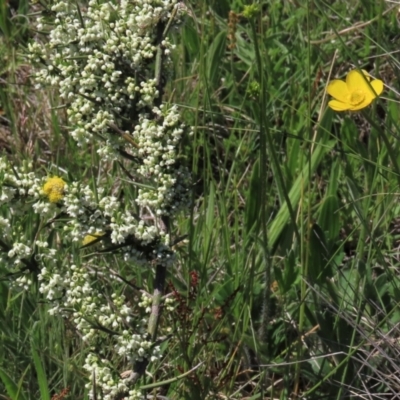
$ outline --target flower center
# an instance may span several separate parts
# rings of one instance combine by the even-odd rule
[[[357,89],[350,93],[349,100],[350,104],[355,105],[357,105],[363,102],[365,98],[365,94],[363,90],[361,89]]]

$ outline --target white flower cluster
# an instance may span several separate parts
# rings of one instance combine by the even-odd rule
[[[0,216],[0,230],[2,233],[3,238],[8,237],[9,233],[10,235],[11,227],[9,219],[5,218],[4,218]]]
[[[26,199],[29,198],[34,201],[39,198],[44,180],[38,177],[31,171],[32,165],[26,163],[20,167],[13,166],[4,158],[0,156],[0,209],[3,213],[0,216],[0,229],[1,233],[0,248],[2,253],[0,263],[6,267],[10,272],[32,272],[33,264],[29,261],[33,253],[31,241],[28,237],[29,235],[18,222],[26,217],[25,214],[30,205]],[[31,281],[25,274],[14,282],[21,287],[26,288]]]
[[[143,293],[141,298],[141,302],[138,303],[138,306],[144,308],[145,308],[146,312],[149,313],[151,312],[152,300],[152,298],[146,294],[144,293]]]
[[[177,163],[177,153],[184,129],[180,122],[180,116],[176,106],[169,106],[162,105],[158,108],[153,108],[153,113],[159,117],[159,120],[152,119],[146,114],[142,114],[139,119],[139,123],[135,127],[134,137],[138,144],[139,149],[138,153],[143,162],[139,169],[139,171],[142,175],[151,179],[156,190],[140,189],[138,197],[136,201],[140,206],[145,207],[147,206],[155,210],[157,215],[169,215],[174,214],[183,208],[187,206],[188,200],[187,194],[190,181],[190,175],[187,169]]]
[[[21,259],[24,259],[29,257],[31,253],[31,248],[23,243],[13,243],[13,246],[11,250],[9,250],[8,255],[9,258],[14,258],[14,264],[16,265],[20,265],[21,263]]]
[[[108,246],[120,246],[113,254],[122,250],[124,259],[135,259],[141,264],[163,264],[167,266],[173,259],[173,253],[169,246],[169,235],[158,227],[156,219],[141,219],[126,209],[127,205],[115,196],[106,196],[104,188],[97,188],[96,196],[89,186],[74,182],[68,184],[58,177],[48,178],[37,178],[29,169],[29,165],[22,168],[12,166],[5,158],[0,158],[0,194],[6,193],[8,201],[0,206],[0,224],[3,234],[0,244],[0,263],[11,271],[21,271],[14,283],[20,288],[28,289],[32,282],[30,272],[38,273],[39,290],[52,307],[50,314],[71,315],[72,319],[83,338],[91,345],[102,337],[113,342],[115,353],[130,365],[145,358],[156,361],[160,356],[160,349],[149,341],[144,318],[148,312],[134,302],[128,302],[123,294],[118,295],[107,285],[110,281],[119,282],[117,276],[110,276],[108,263],[100,262],[95,267],[80,263],[72,264],[71,257],[76,241],[80,247],[82,240],[87,234],[105,238]],[[107,381],[98,382],[106,398],[112,399],[112,394],[124,390],[133,399],[140,394],[127,388],[122,378],[115,374],[112,380],[106,372],[111,372],[98,360],[98,374],[107,377]],[[64,228],[57,242],[57,250],[49,245],[49,232],[54,229],[53,224],[61,214],[63,216]],[[30,215],[39,214],[45,227],[38,232],[24,229],[23,221]],[[51,203],[52,190],[56,191],[56,203]],[[63,248],[67,254],[59,255]]]
[[[103,394],[102,399],[107,400],[113,400],[120,397],[123,392],[124,395],[123,400],[143,400],[142,394],[138,391],[128,387],[124,379],[118,378],[113,370],[110,362],[106,359],[100,359],[95,353],[91,353],[87,356],[84,368],[91,374],[89,375],[95,377],[97,385],[101,387]],[[87,388],[90,390],[93,386],[91,384],[87,384]]]
[[[73,320],[79,330],[83,335],[83,339],[88,342],[99,339],[100,334],[98,330],[113,333],[116,352],[132,363],[146,356],[158,357],[158,349],[151,349],[151,343],[147,340],[146,321],[137,317],[137,308],[128,306],[125,296],[112,293],[108,297],[101,282],[94,282],[94,274],[89,271],[86,266],[71,265],[61,270],[64,275],[43,267],[39,276],[40,290],[48,300],[52,300],[54,305],[52,313],[65,314],[66,309],[74,309]]]
[[[0,196],[7,205],[5,208],[7,215],[0,217],[0,224],[5,240],[11,231],[12,217],[21,216],[31,207],[38,214],[45,219],[55,218],[59,213],[68,217],[64,227],[64,241],[69,237],[72,242],[81,243],[86,235],[95,235],[97,231],[110,238],[110,242],[122,248],[125,260],[137,260],[140,264],[153,263],[170,265],[173,259],[173,253],[169,246],[169,236],[166,231],[158,226],[156,218],[141,219],[128,210],[122,201],[113,196],[104,195],[105,189],[98,186],[97,191],[98,203],[94,193],[89,186],[74,182],[64,186],[62,197],[57,204],[49,202],[42,190],[47,178],[37,178],[34,173],[11,166],[4,158],[0,158],[0,174],[2,178],[0,182]],[[32,253],[31,247],[21,242],[20,233],[15,232],[15,237],[8,237],[11,248],[7,250],[9,258],[14,258],[16,264],[20,264],[21,258],[25,258]],[[47,244],[42,244],[39,240],[39,247],[48,252]]]
[[[163,104],[162,97],[171,64],[170,52],[174,47],[166,36],[166,31],[178,23],[183,8],[177,0],[89,0],[84,7],[68,0],[50,0],[46,11],[37,23],[38,30],[47,33],[44,43],[30,43],[31,59],[45,66],[35,74],[38,84],[56,86],[65,105],[72,137],[82,146],[91,143],[104,161],[131,161],[135,168],[126,167],[137,182],[137,197],[134,203],[109,195],[105,189],[97,188],[95,193],[90,187],[78,182],[64,182],[59,176],[47,180],[26,172],[16,174],[1,182],[0,205],[6,203],[11,210],[0,219],[5,232],[10,232],[11,220],[22,207],[13,207],[14,202],[21,198],[25,208],[31,208],[44,223],[40,233],[29,239],[16,231],[8,234],[7,247],[13,261],[34,258],[39,270],[40,291],[53,306],[50,312],[64,315],[71,310],[74,323],[90,346],[96,347],[99,338],[112,342],[116,355],[132,364],[143,359],[154,360],[160,358],[160,349],[148,340],[145,317],[148,311],[111,289],[108,283],[118,281],[118,274],[110,274],[105,263],[85,264],[76,255],[76,244],[87,246],[94,240],[113,255],[122,254],[124,260],[139,265],[169,265],[175,260],[165,220],[187,206],[189,201],[190,174],[179,158],[182,137],[188,129],[182,122],[176,105]],[[105,400],[120,398],[136,400],[143,396],[128,386],[128,381],[112,368],[107,358],[95,353],[88,355],[85,367],[95,378]],[[49,240],[49,232],[54,229],[54,222],[64,224],[62,234],[53,235],[53,244]],[[63,258],[52,249],[55,241],[59,252],[64,250],[67,255]],[[28,285],[26,277],[22,275],[20,285]]]
[[[12,200],[17,202],[23,196],[27,195],[32,196],[35,198],[39,198],[43,181],[43,179],[38,179],[33,171],[32,173],[32,164],[26,164],[19,168],[17,167],[11,168],[10,165],[4,157],[0,157],[0,206],[3,204],[8,203]]]
[[[48,43],[40,45],[36,42],[29,45],[33,61],[46,63],[46,67],[38,71],[36,78],[39,84],[52,85],[59,88],[61,98],[65,100],[71,128],[71,134],[79,144],[98,142],[97,151],[105,161],[128,155],[139,163],[137,172],[148,188],[141,188],[137,201],[140,206],[150,206],[157,215],[171,215],[188,205],[188,188],[190,181],[189,171],[177,162],[182,135],[187,129],[181,121],[176,106],[163,104],[160,93],[171,63],[170,52],[173,46],[163,32],[166,25],[175,26],[183,9],[176,0],[123,0],[114,3],[104,0],[90,0],[86,9],[78,10],[78,6],[64,0],[53,0],[51,10],[56,15],[47,25],[44,17],[39,19],[38,28],[49,31]],[[163,57],[156,56],[160,50]]]

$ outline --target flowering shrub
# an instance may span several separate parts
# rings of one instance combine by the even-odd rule
[[[52,85],[59,88],[61,98],[66,102],[72,137],[81,145],[97,141],[99,153],[104,161],[124,157],[137,162],[138,172],[151,189],[140,188],[137,203],[143,207],[149,206],[155,209],[156,215],[169,215],[187,206],[187,185],[189,181],[188,171],[178,161],[179,143],[185,130],[176,106],[162,103],[163,82],[168,78],[170,61],[168,56],[173,47],[164,33],[171,18],[176,23],[182,8],[177,6],[177,0],[121,1],[117,6],[108,1],[97,1],[91,0],[85,13],[67,1],[54,1],[51,11],[56,13],[55,26],[49,32],[49,41],[44,44],[33,42],[29,47],[33,62],[46,61],[46,67],[38,71],[36,78],[39,85]],[[41,17],[38,23],[38,29],[47,29],[46,17]]]
[[[80,9],[74,2],[55,0],[37,21],[37,29],[48,33],[48,41],[41,43],[37,40],[29,45],[32,62],[43,67],[35,73],[38,86],[51,86],[57,88],[67,110],[70,133],[80,146],[95,146],[103,161],[111,163],[116,161],[128,165],[127,174],[137,188],[137,197],[133,203],[108,193],[108,189],[98,184],[95,191],[88,184],[56,176],[46,178],[33,172],[30,164],[19,167],[0,157],[0,225],[4,234],[0,243],[2,263],[17,276],[15,284],[26,289],[31,282],[30,272],[36,274],[40,284],[39,290],[50,304],[51,314],[70,315],[91,350],[86,360],[85,368],[94,379],[105,400],[143,398],[135,386],[135,364],[148,362],[159,358],[160,350],[154,343],[156,328],[146,321],[153,308],[147,305],[149,298],[159,306],[162,289],[150,296],[142,289],[132,286],[135,295],[129,299],[122,293],[122,273],[101,262],[93,263],[80,256],[95,242],[102,246],[102,258],[107,253],[119,257],[129,265],[155,267],[160,272],[174,262],[174,253],[171,248],[168,218],[188,207],[190,174],[179,158],[179,148],[183,134],[189,130],[182,123],[176,105],[161,102],[164,86],[169,74],[171,44],[166,34],[178,22],[183,9],[175,0],[120,1],[90,0],[87,7]],[[133,368],[132,374],[120,374],[104,352],[96,350],[97,344],[107,340],[121,364]],[[41,221],[37,230],[23,228],[28,213],[38,216]],[[121,289],[116,292],[111,283],[118,283]],[[144,293],[145,299],[141,302],[133,301]]]
[[[63,243],[70,243],[66,250],[71,254],[71,245],[75,242],[80,246],[82,240],[106,239],[109,245],[118,244],[118,248],[112,254],[119,254],[127,261],[142,265],[154,263],[168,267],[173,260],[173,253],[169,246],[169,237],[167,233],[159,230],[153,225],[147,225],[143,220],[137,221],[114,196],[103,196],[97,204],[94,194],[89,187],[75,183],[67,184],[60,178],[37,178],[33,172],[26,172],[26,167],[20,168],[11,165],[4,158],[0,158],[1,194],[3,216],[0,220],[3,236],[1,243],[2,255],[1,263],[11,272],[19,274],[14,283],[26,289],[31,282],[30,272],[37,272],[40,285],[40,291],[52,305],[50,312],[66,315],[68,309],[73,309],[73,319],[86,342],[97,341],[103,336],[107,337],[111,332],[115,340],[116,352],[132,363],[146,356],[156,358],[159,350],[149,342],[144,316],[149,310],[141,310],[134,304],[128,304],[124,295],[105,292],[106,277],[110,277],[109,266],[98,263],[94,269],[79,260],[74,264],[69,256],[60,266],[60,257],[49,237],[49,230],[43,229],[30,235],[21,229],[12,229],[17,226],[22,228],[26,213],[35,212],[48,225],[57,220],[60,215],[69,216],[63,228]],[[103,387],[105,393],[115,393],[109,384]],[[98,360],[96,369],[100,377],[103,373]],[[110,278],[119,281],[117,273]],[[127,325],[134,329],[126,329]],[[119,390],[123,387],[118,383]]]

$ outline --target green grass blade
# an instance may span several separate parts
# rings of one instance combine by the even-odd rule
[[[48,384],[46,374],[40,357],[33,343],[31,343],[31,351],[34,364],[38,382],[40,392],[41,396],[41,400],[50,400],[50,396]]]
[[[289,197],[291,205],[295,209],[299,203],[299,202],[303,188],[308,184],[310,173],[313,174],[327,152],[333,148],[335,141],[328,141],[328,136],[332,125],[333,113],[330,109],[327,109],[318,129],[319,131],[318,137],[320,137],[321,141],[315,144],[315,148],[310,161],[310,165],[305,165],[295,181],[289,192]],[[271,223],[269,227],[269,247],[273,249],[283,229],[288,222],[290,215],[288,207],[286,203],[284,203]]]
[[[4,385],[6,389],[8,395],[10,396],[11,400],[27,400],[27,398],[23,392],[21,387],[22,385],[22,377],[19,383],[17,383],[9,376],[5,370],[1,368],[0,371],[0,378]],[[25,370],[26,374],[27,370]]]

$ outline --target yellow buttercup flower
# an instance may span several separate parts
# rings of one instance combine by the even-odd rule
[[[346,81],[338,80],[334,80],[330,82],[327,88],[327,93],[331,95],[334,99],[327,104],[335,111],[344,111],[349,110],[354,111],[362,109],[366,107],[378,96],[383,92],[383,83],[380,79],[372,80],[367,71],[353,70],[347,74]]]
[[[66,185],[66,183],[62,178],[58,177],[54,176],[56,177],[49,177],[44,185],[42,189],[44,194],[46,195],[51,203],[56,203],[60,201],[64,196],[64,189]]]

